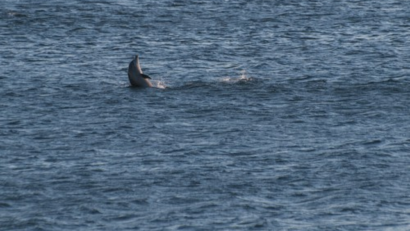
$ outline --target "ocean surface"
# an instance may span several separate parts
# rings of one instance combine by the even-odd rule
[[[0,0],[0,230],[51,230],[318,230],[410,230],[410,1],[396,0],[161,0],[49,0]],[[156,88],[142,89],[128,87],[127,66],[138,53],[143,71],[151,77]]]

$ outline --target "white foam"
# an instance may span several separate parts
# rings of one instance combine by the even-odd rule
[[[164,81],[162,80],[151,80],[151,84],[152,82],[153,87],[161,89],[165,89],[167,87]]]
[[[241,81],[246,81],[251,80],[251,77],[248,77],[246,74],[246,70],[242,70],[239,77],[224,77],[220,80],[223,82],[231,83],[235,83]]]

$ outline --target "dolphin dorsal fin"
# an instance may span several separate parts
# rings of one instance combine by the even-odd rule
[[[136,67],[140,74],[143,74],[142,70],[140,66],[139,60],[139,56],[137,54],[135,58],[136,60]]]

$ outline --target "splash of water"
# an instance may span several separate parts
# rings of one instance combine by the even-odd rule
[[[241,77],[240,75],[239,80],[250,80],[250,78],[246,76],[246,70],[242,70],[241,73]]]
[[[151,82],[153,86],[153,87],[161,89],[165,89],[167,87],[164,81],[162,79],[160,80],[155,80],[151,81]]]
[[[239,77],[223,77],[221,81],[223,82],[230,83],[235,83],[241,81],[247,81],[251,80],[251,77],[248,77],[246,74],[246,70],[242,70]]]

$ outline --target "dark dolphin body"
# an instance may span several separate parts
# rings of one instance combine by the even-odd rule
[[[137,54],[134,59],[130,62],[128,70],[128,76],[131,86],[136,87],[141,87],[145,88],[148,87],[152,87],[152,83],[148,80],[151,79],[148,75],[143,74],[139,62],[139,58]]]

